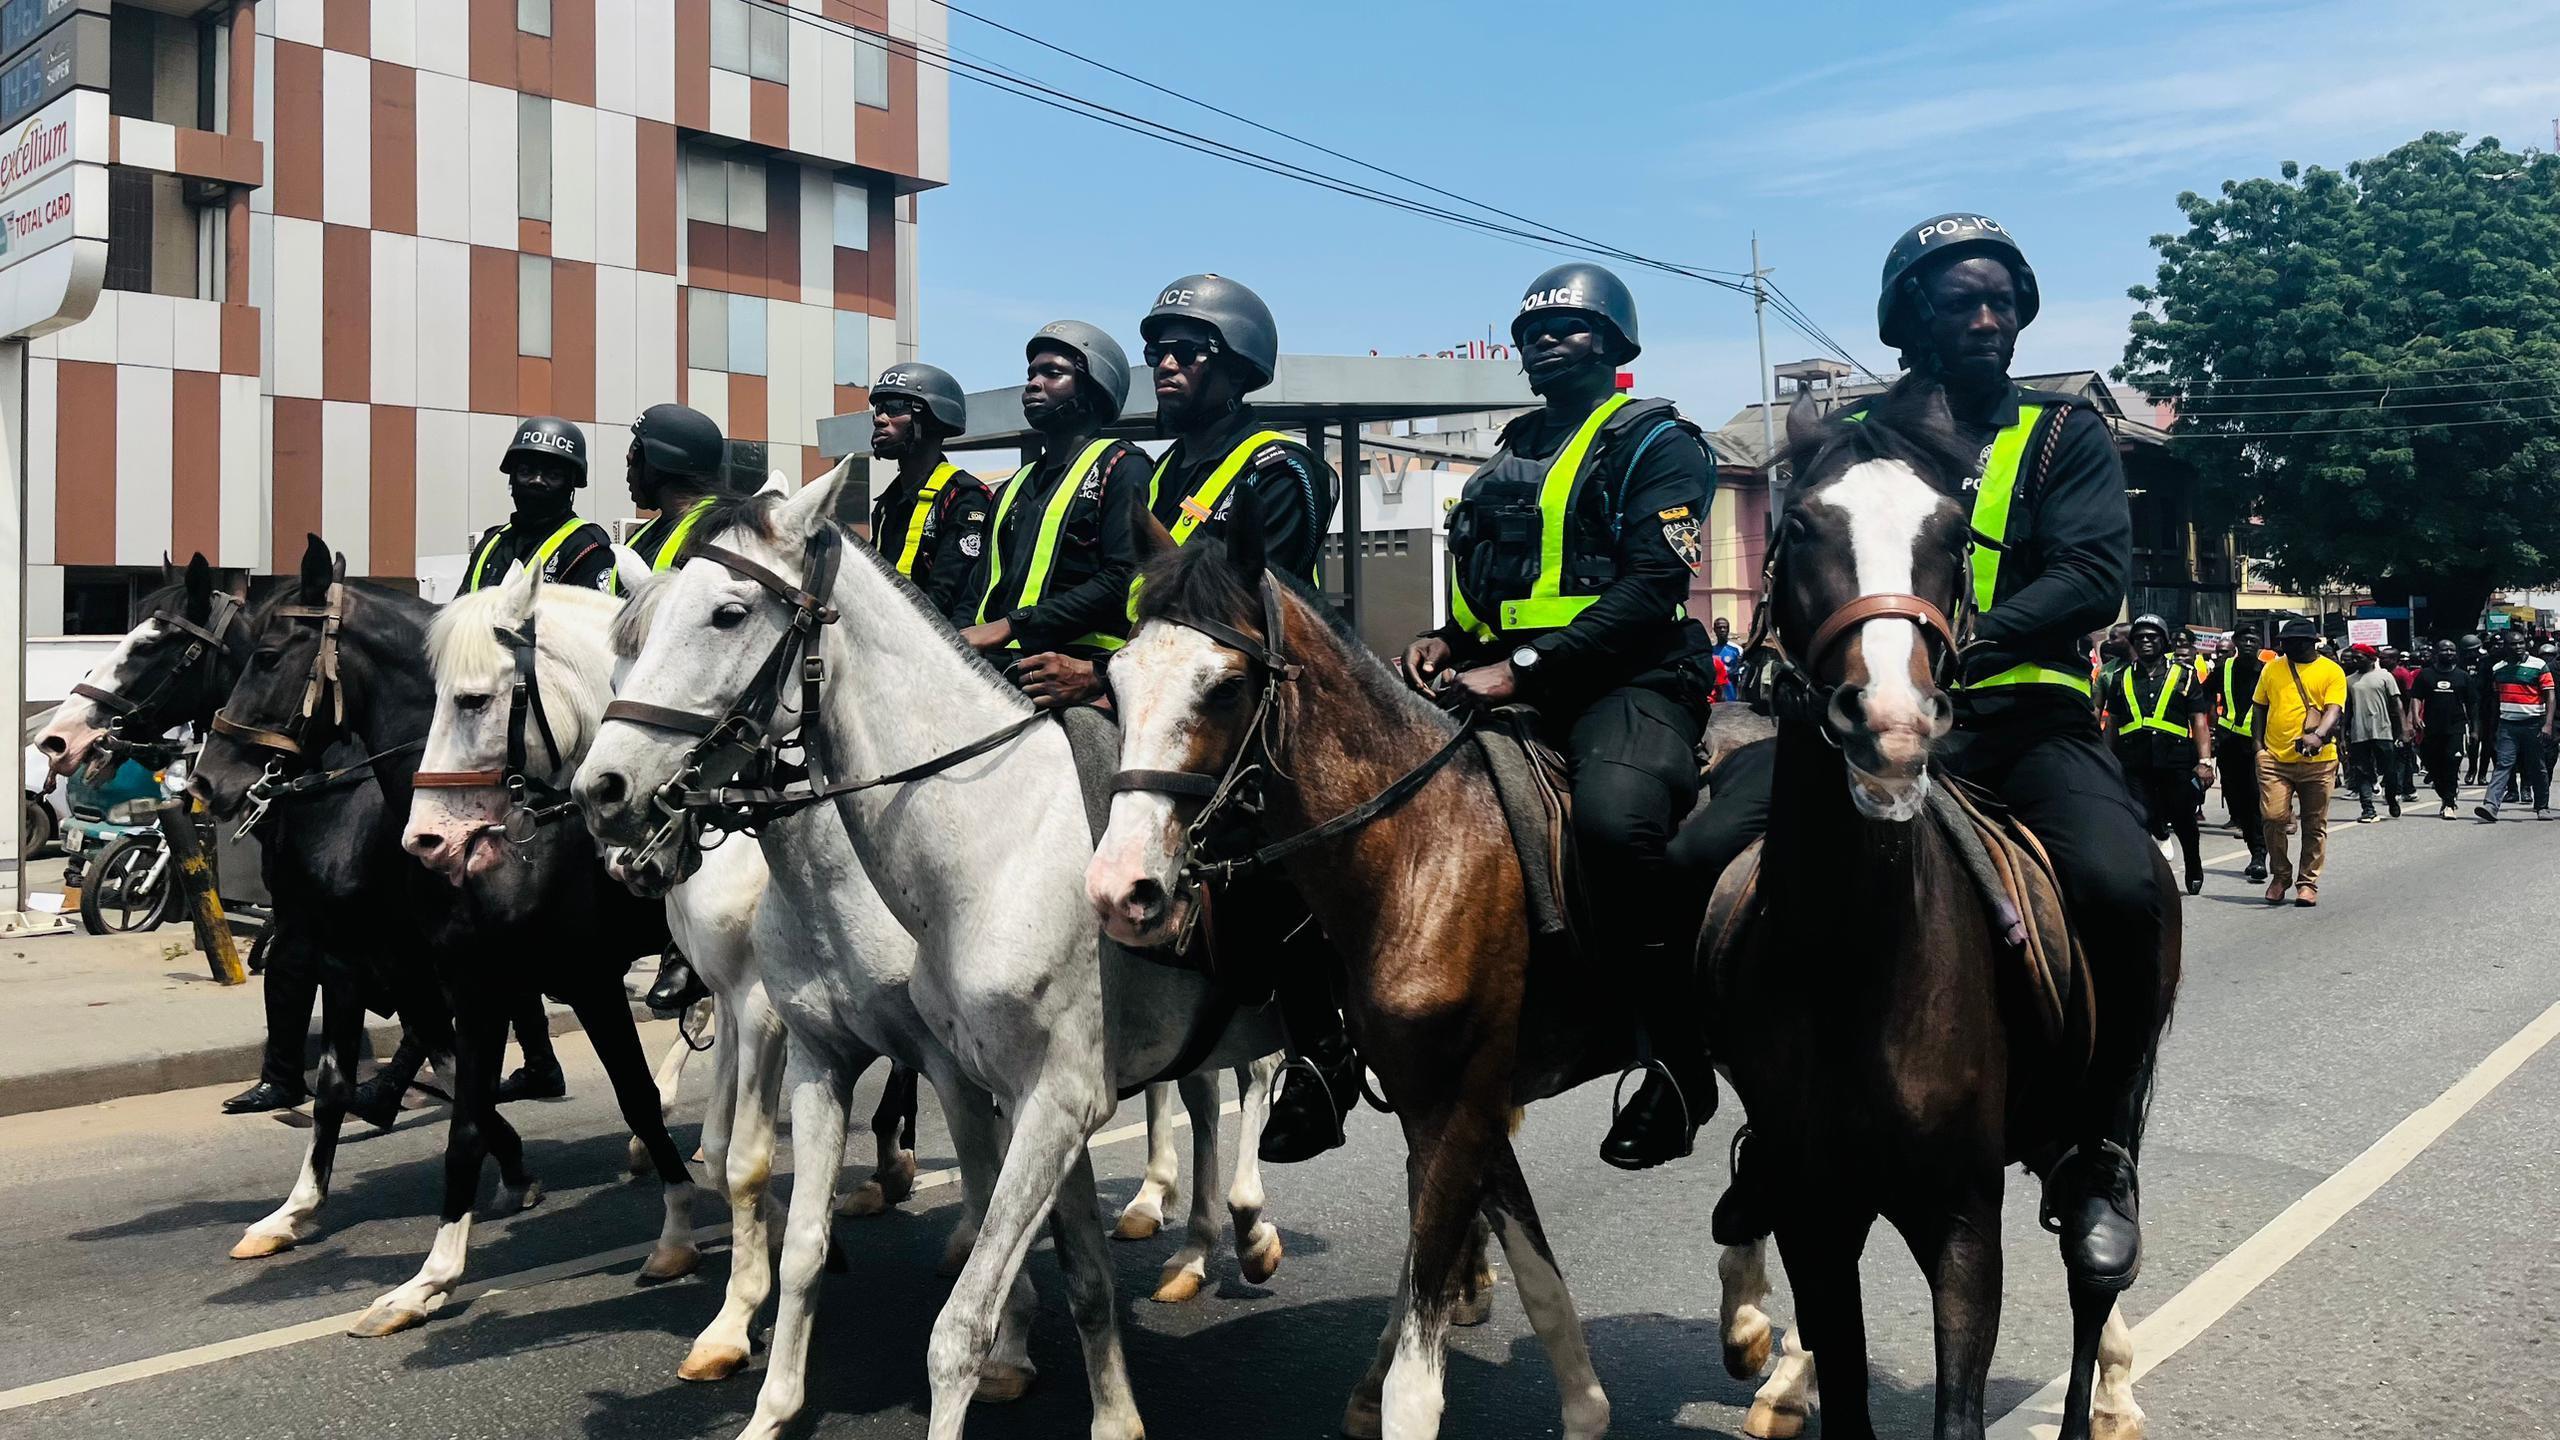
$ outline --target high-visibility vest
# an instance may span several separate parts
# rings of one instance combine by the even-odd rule
[[[2246,700],[2237,699],[2234,690],[2234,656],[2220,662],[2222,707],[2216,721],[2219,727],[2232,733],[2244,736],[2251,735],[2250,712],[2254,705],[2254,694]]]
[[[960,471],[956,465],[945,461],[934,470],[920,490],[911,511],[900,552],[895,561],[896,568],[900,574],[912,579],[929,513],[945,486]]]
[[[1030,608],[1040,601],[1054,564],[1060,530],[1083,482],[1115,442],[1106,437],[1091,441],[1064,472],[1040,520],[1034,548],[1015,608]],[[1000,538],[1011,507],[1028,483],[1037,462],[1023,466],[1007,481],[991,522],[987,582],[976,612],[977,623],[989,622],[987,607],[1003,576],[1003,559]],[[1125,638],[1096,632],[1071,643],[1113,651],[1125,644]],[[1021,641],[1015,638],[1005,648],[1019,650]]]
[[[2128,664],[2122,674],[2122,689],[2132,718],[2123,728],[2122,733],[2129,735],[2142,730],[2157,730],[2182,737],[2190,734],[2187,725],[2166,719],[2171,703],[2186,690],[2182,673],[2185,668],[2173,661],[2164,673],[2160,692],[2152,709],[2146,713],[2136,691],[2136,667]]]
[[[1972,529],[1992,543],[1973,547],[1970,566],[1975,611],[1986,614],[1992,608],[2011,508],[2028,442],[2047,407],[2022,403],[2016,420],[2000,430],[1995,436],[1973,504],[1970,521]],[[2027,661],[1961,687],[1973,690],[2031,684],[2059,685],[2087,698],[2094,693],[2088,676]],[[1851,422],[1864,420],[1863,410],[1846,415]]]
[[[1597,595],[1566,596],[1562,593],[1569,507],[1582,468],[1604,424],[1633,399],[1624,392],[1612,394],[1584,420],[1550,464],[1540,488],[1540,560],[1528,598],[1499,602],[1500,629],[1504,632],[1562,628],[1598,599]],[[1452,619],[1481,640],[1491,640],[1496,628],[1481,619],[1465,595],[1455,557],[1451,561],[1450,590]]]
[[[476,549],[462,588],[463,593],[478,591],[492,578],[485,575],[485,568],[500,539],[508,532],[509,523],[503,522],[485,533]],[[572,515],[545,539],[525,562],[528,568],[539,570],[549,561],[566,539],[589,522],[583,517]]]
[[[1237,443],[1201,483],[1181,501],[1180,510],[1168,531],[1176,547],[1186,544],[1204,522],[1213,516],[1219,501],[1258,451],[1272,443],[1289,443],[1289,437],[1273,430],[1253,431]],[[1169,448],[1150,474],[1147,504],[1151,513],[1160,498],[1162,483],[1172,464],[1174,451]],[[1143,575],[1132,579],[1127,614],[1135,621]],[[1309,572],[1308,580],[1321,590],[1321,569]]]
[[[671,567],[698,520],[713,503],[716,497],[704,496],[693,503],[674,524],[663,541],[657,544],[654,554],[646,557],[651,573],[663,572]],[[620,574],[615,571],[607,580],[607,593],[621,594]]]

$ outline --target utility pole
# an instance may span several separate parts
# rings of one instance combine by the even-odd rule
[[[1767,356],[1765,320],[1766,291],[1765,276],[1771,272],[1761,266],[1756,230],[1751,237],[1751,252],[1755,323],[1757,338],[1768,499],[1768,526],[1770,534],[1774,534],[1783,509],[1785,484],[1780,478],[1775,438],[1773,378]]]

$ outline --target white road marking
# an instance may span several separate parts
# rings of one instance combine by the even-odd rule
[[[314,1339],[343,1334],[367,1312],[361,1309],[0,1391],[0,1413],[282,1348]],[[484,1295],[519,1292],[645,1259],[657,1243],[652,1240],[463,1285],[452,1293],[451,1304],[463,1304]],[[1147,1126],[1142,1121],[1101,1131],[1089,1143],[1089,1148],[1121,1143],[1145,1136]],[[959,1171],[954,1167],[919,1174],[913,1185],[917,1192],[958,1183]],[[732,1226],[724,1222],[693,1230],[696,1245],[727,1239]],[[1220,1108],[1221,1116],[1239,1113],[1239,1103],[1230,1100]],[[1188,1115],[1176,1113],[1171,1122],[1177,1129],[1189,1125]]]
[[[2134,1327],[2135,1381],[2174,1356],[2401,1171],[2560,1034],[2560,1002],[2555,1002],[2439,1097],[2407,1117],[2346,1166],[2325,1179]],[[1988,1440],[2054,1440],[2068,1375],[2054,1379],[1991,1427]]]

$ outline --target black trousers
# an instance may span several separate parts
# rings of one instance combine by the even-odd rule
[[[2253,856],[2264,855],[2265,849],[2256,763],[2260,746],[2253,735],[2232,732],[2216,725],[2213,742],[2220,783],[2232,825],[2243,838]]]
[[[1696,750],[1707,722],[1704,710],[1649,688],[1626,686],[1606,693],[1564,724],[1559,745],[1571,764],[1574,830],[1583,885],[1603,933],[1595,938],[1617,955],[1670,946],[1684,915],[1694,910],[1671,883],[1669,850],[1674,834],[1695,805],[1700,787]],[[1687,946],[1676,946],[1683,962],[1684,971]]]
[[[2148,1058],[2159,1027],[2159,947],[2168,907],[2175,902],[2156,882],[2153,845],[2118,763],[2105,747],[2092,715],[2083,727],[2046,724],[2029,733],[1976,732],[1949,759],[1950,770],[1991,790],[2038,836],[2056,867],[2075,931],[2082,941],[2099,997],[2086,1138],[2109,1138],[2137,1150],[2149,1071]],[[1708,777],[1713,799],[1681,829],[1671,854],[1683,887],[1703,894],[1730,861],[1766,829],[1775,761],[1774,739],[1746,747],[1723,760]]]
[[[2174,833],[2181,844],[2185,876],[2191,879],[2201,874],[2200,836],[2196,806],[2197,795],[2191,769],[2158,766],[2126,770],[2129,789],[2143,811],[2149,834],[2156,840]]]
[[[2419,744],[2419,754],[2426,773],[2442,804],[2455,805],[2465,757],[2466,734],[2461,730],[2440,728],[2427,731]]]
[[[318,951],[298,932],[285,926],[270,940],[262,982],[266,1030],[260,1073],[262,1081],[299,1094],[307,1090],[305,1069],[312,1015],[320,983]]]
[[[2349,787],[2366,813],[2373,812],[2378,792],[2393,814],[2398,814],[2402,787],[2399,772],[2399,749],[2396,739],[2350,741],[2347,754],[2347,779]]]

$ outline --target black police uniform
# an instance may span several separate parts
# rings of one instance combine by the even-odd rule
[[[2254,647],[2224,655],[2209,669],[2204,686],[2214,707],[2213,754],[2231,823],[2250,850],[2252,878],[2264,863],[2265,847],[2260,811],[2256,767],[2259,745],[2250,728],[2256,684],[2265,664]]]
[[[1322,459],[1295,440],[1277,439],[1259,445],[1213,503],[1208,517],[1188,539],[1221,538],[1240,494],[1249,494],[1259,511],[1267,563],[1271,569],[1313,584],[1326,534],[1337,501],[1337,476]],[[1199,435],[1180,438],[1150,470],[1150,513],[1170,530],[1182,519],[1184,502],[1206,484],[1244,440],[1265,428],[1248,405]]]
[[[2176,833],[2182,849],[2186,877],[2191,883],[2202,874],[2193,772],[2198,759],[2190,728],[2195,717],[2213,714],[2213,694],[2197,681],[2192,667],[2166,654],[2150,666],[2138,660],[2129,662],[2099,696],[2112,728],[2115,752],[2154,839]]]
[[[476,539],[465,566],[462,593],[498,585],[516,563],[528,561],[561,526],[574,518],[573,511],[530,517],[515,512],[502,527],[494,527]],[[601,590],[613,573],[615,558],[610,535],[599,522],[587,520],[569,533],[541,564],[542,581]]]
[[[990,520],[984,550],[948,614],[961,627],[1002,617],[1010,619],[1013,637],[1007,652],[1025,655],[1056,651],[1090,660],[1108,653],[1127,634],[1130,587],[1139,564],[1133,522],[1145,499],[1149,463],[1143,452],[1124,441],[1114,441],[1094,462],[1076,465],[1093,438],[1054,448],[995,491],[997,513]],[[1045,514],[1068,482],[1077,486],[1048,556],[1039,554]],[[1038,601],[1025,607],[1020,602],[1032,578],[1042,580]]]
[[[1602,425],[1573,485],[1567,510],[1561,595],[1594,597],[1565,624],[1506,626],[1505,603],[1531,600],[1541,562],[1540,496],[1552,466],[1588,417],[1561,424],[1544,408],[1506,426],[1495,456],[1471,476],[1448,524],[1457,605],[1466,607],[1439,630],[1460,670],[1507,660],[1525,645],[1538,660],[1520,673],[1518,699],[1539,709],[1543,725],[1571,762],[1574,828],[1595,916],[1613,949],[1662,945],[1681,906],[1671,902],[1665,849],[1700,789],[1696,756],[1712,695],[1712,641],[1681,609],[1703,560],[1698,536],[1711,499],[1714,469],[1702,435],[1665,400],[1625,403]]]
[[[924,495],[930,477],[910,484],[901,473],[874,500],[869,518],[873,546],[923,591],[938,612],[949,614],[958,604],[985,549],[987,527],[994,508],[992,492],[983,481],[956,466],[927,502]]]

